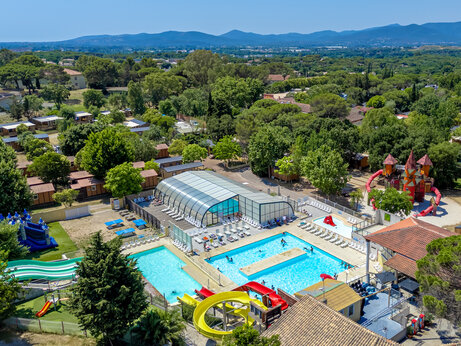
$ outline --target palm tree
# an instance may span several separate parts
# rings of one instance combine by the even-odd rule
[[[184,345],[184,339],[183,332],[186,327],[184,321],[178,311],[165,311],[153,308],[147,311],[141,318],[136,326],[132,329],[133,337],[136,343],[142,345],[164,345],[169,344],[174,345]]]

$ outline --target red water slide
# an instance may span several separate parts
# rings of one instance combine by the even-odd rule
[[[280,304],[282,309],[285,310],[288,306],[285,300],[284,300],[273,290],[257,282],[254,281],[246,283],[246,284],[236,288],[232,291],[244,291],[246,292],[250,290],[258,294],[263,295],[268,295],[272,305],[274,307]],[[215,294],[214,292],[204,287],[199,290],[195,290],[196,293],[203,298],[206,298]]]
[[[278,306],[276,305],[281,305],[281,309],[284,310],[288,308],[288,306],[287,302],[280,297],[275,291],[257,282],[253,281],[251,281],[233,290],[236,291],[248,291],[250,290],[258,294],[263,295],[268,295],[269,298],[273,307]]]
[[[383,171],[384,170],[380,169],[371,176],[368,180],[366,184],[366,189],[368,193],[371,191],[371,187],[370,186],[372,182],[376,177],[380,176],[383,172]],[[372,199],[371,202],[374,209],[377,209],[374,204],[374,199]]]
[[[431,187],[431,191],[435,193],[436,194],[436,198],[435,203],[437,206],[440,204],[441,196],[442,198],[441,194],[437,188],[433,187]],[[416,217],[425,216],[433,211],[434,207],[432,204],[431,206],[419,213]]]

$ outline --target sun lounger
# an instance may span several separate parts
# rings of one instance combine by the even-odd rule
[[[333,243],[337,241],[338,240],[338,236],[336,234],[332,239],[328,240],[332,243]]]
[[[247,236],[251,236],[252,234],[250,232],[246,231],[244,231],[244,234]]]
[[[344,241],[340,246],[341,248],[345,248],[349,246],[347,245],[350,244],[346,241]]]
[[[203,240],[198,237],[195,237],[194,239],[197,243],[202,244],[203,242]]]
[[[333,237],[333,235],[331,232],[327,237],[323,238],[328,241]]]

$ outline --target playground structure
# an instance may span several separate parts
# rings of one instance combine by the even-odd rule
[[[371,191],[371,184],[373,180],[382,175],[385,179],[385,183],[386,187],[393,187],[398,190],[405,191],[409,194],[412,203],[416,202],[423,202],[425,197],[425,192],[434,192],[437,198],[431,202],[431,206],[416,215],[417,217],[426,215],[430,213],[436,215],[437,206],[440,205],[441,195],[438,189],[433,186],[434,180],[429,177],[430,167],[433,165],[428,155],[424,155],[417,163],[412,150],[404,166],[397,165],[398,162],[390,153],[383,162],[384,168],[377,171],[369,178],[366,184],[366,189],[368,193]],[[376,208],[372,200],[371,200],[374,210]]]
[[[13,217],[9,212],[6,218],[0,214],[0,221],[6,219],[10,225],[19,224],[18,239],[22,245],[28,247],[29,251],[32,252],[40,251],[56,247],[59,245],[54,238],[49,235],[49,228],[41,218],[38,224],[32,223],[30,215],[25,208],[22,216],[16,212]]]
[[[331,215],[329,215],[324,218],[323,223],[327,224],[331,226],[336,227],[336,225],[333,220]]]
[[[14,275],[18,280],[22,281],[34,279],[54,281],[73,279],[75,276],[75,271],[77,266],[77,262],[81,261],[82,258],[76,258],[67,260],[52,262],[47,262],[32,260],[24,260],[10,261],[8,264],[7,269],[11,275]]]
[[[216,293],[204,287],[194,292],[205,300],[199,301],[186,294],[182,297],[178,297],[178,300],[184,303],[195,307],[193,318],[194,327],[203,335],[214,340],[220,340],[226,335],[231,334],[231,331],[227,330],[228,315],[243,318],[248,325],[254,325],[255,319],[248,314],[256,310],[267,313],[269,309],[266,305],[272,306],[272,310],[278,310],[281,315],[281,310],[284,310],[289,306],[275,291],[259,283],[253,281],[241,286],[240,286],[229,292]],[[206,312],[213,307],[219,307],[223,312],[223,330],[222,331],[211,328],[205,321]],[[249,297],[248,291],[252,291],[263,296],[263,299],[269,302],[265,305],[257,299]],[[235,307],[229,303],[237,303],[241,306]]]

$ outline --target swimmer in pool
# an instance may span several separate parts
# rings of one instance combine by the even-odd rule
[[[310,251],[312,254],[314,250],[312,246],[311,246]]]

